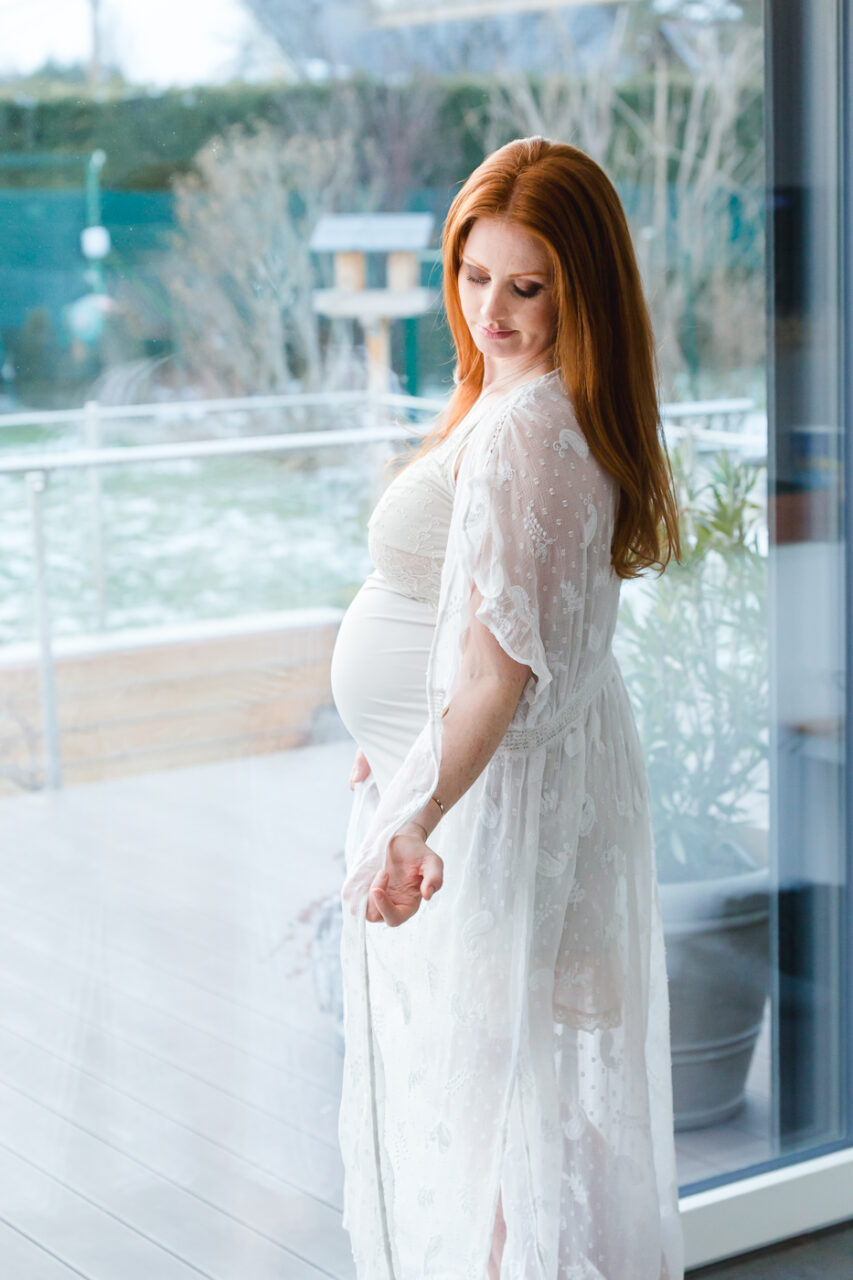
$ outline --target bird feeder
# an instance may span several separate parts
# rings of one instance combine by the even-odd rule
[[[329,317],[354,319],[363,326],[368,360],[368,389],[377,392],[390,391],[390,325],[393,320],[416,317],[428,311],[437,299],[437,291],[420,286],[420,253],[429,246],[434,224],[433,215],[420,213],[380,213],[359,215],[327,215],[318,220],[308,247],[315,253],[332,253],[334,263],[334,287],[314,290],[313,310]],[[382,255],[385,259],[385,288],[368,287],[367,254]]]

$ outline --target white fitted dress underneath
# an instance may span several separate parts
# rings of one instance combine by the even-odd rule
[[[507,1227],[500,1280],[683,1280],[683,1238],[678,1206],[671,1091],[668,992],[645,770],[628,695],[611,650],[621,584],[609,561],[619,486],[591,455],[559,370],[524,384],[457,425],[450,437],[391,481],[369,520],[369,547],[375,567],[342,620],[332,660],[332,689],[340,714],[372,766],[367,779],[357,785],[347,834],[342,945],[345,1053],[339,1134],[344,1165],[344,1213],[359,1280],[485,1280],[499,1191]],[[510,654],[532,670],[505,738],[479,778],[439,823],[429,841],[445,862],[443,887],[399,928],[365,921],[367,893],[394,830],[424,805],[435,787],[440,764],[442,711],[452,697],[469,620],[472,583],[484,596],[476,614]]]

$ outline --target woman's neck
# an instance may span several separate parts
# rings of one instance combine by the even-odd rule
[[[489,361],[484,364],[483,382],[481,388],[479,400],[496,393],[502,393],[523,382],[545,374],[553,369],[553,360],[550,356],[544,357],[540,356],[526,364],[516,365],[506,372],[495,373],[495,366]]]

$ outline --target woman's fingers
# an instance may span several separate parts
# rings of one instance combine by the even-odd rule
[[[394,904],[382,890],[378,890],[376,899],[381,918],[389,926],[396,927],[402,924],[414,914],[414,910],[399,907]]]
[[[382,921],[393,927],[399,926],[416,913],[422,900],[429,900],[443,884],[443,861],[435,852],[424,846],[424,856],[417,863],[398,860],[389,868],[385,868],[375,876],[369,890],[366,917],[369,923]]]
[[[354,786],[359,782],[364,780],[370,772],[370,765],[360,748],[357,750],[350,777],[349,782],[350,789],[354,789]]]
[[[402,880],[391,876],[386,868],[377,875],[371,887],[370,894],[371,904],[378,913],[377,919],[381,919],[390,926],[395,927],[403,923],[414,915],[420,904],[420,895],[410,876]],[[371,919],[370,910],[367,919]]]
[[[443,860],[433,851],[428,848],[422,863],[421,896],[428,901],[443,884]]]
[[[384,902],[385,890],[388,880],[388,872],[384,870],[376,874],[369,888],[366,918],[368,922],[379,922],[385,918],[379,906],[380,902]]]

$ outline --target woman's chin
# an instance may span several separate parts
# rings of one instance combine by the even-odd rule
[[[475,342],[480,352],[486,356],[500,359],[518,355],[519,353],[512,338],[505,339],[482,339],[476,338]]]

